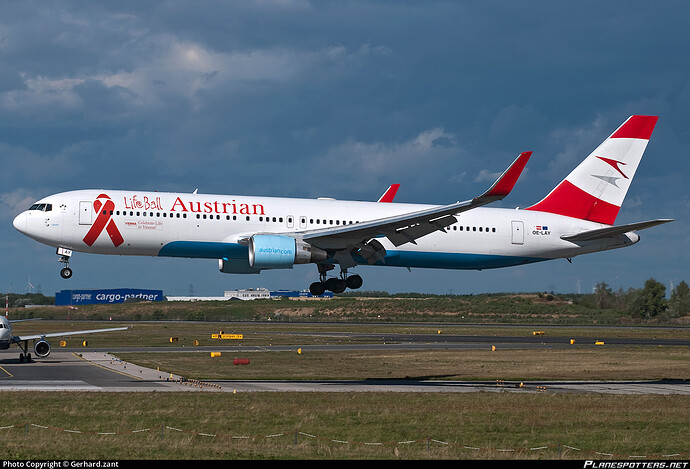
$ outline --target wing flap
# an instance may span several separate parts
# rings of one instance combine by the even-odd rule
[[[451,215],[448,215],[441,218],[399,229],[392,232],[386,232],[385,235],[391,243],[398,247],[409,242],[416,244],[416,239],[420,238],[436,231],[443,231],[449,226],[457,222],[457,218]]]

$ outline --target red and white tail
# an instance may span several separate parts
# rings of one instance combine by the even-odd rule
[[[578,166],[554,189],[542,200],[526,210],[547,212],[610,225],[614,223],[634,175],[659,117],[634,115],[628,119]]]

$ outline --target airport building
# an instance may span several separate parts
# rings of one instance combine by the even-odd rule
[[[290,291],[286,290],[270,291],[264,288],[257,289],[233,290],[224,292],[224,296],[220,297],[179,296],[170,296],[166,297],[168,301],[216,301],[239,300],[272,299],[279,299],[284,297],[291,298],[333,298],[333,292],[325,292],[324,294],[317,296],[312,295],[309,291]]]
[[[264,288],[225,291],[223,296],[215,297],[191,296],[164,296],[162,290],[129,289],[100,289],[78,290],[63,290],[55,294],[55,306],[74,306],[90,304],[108,304],[138,301],[217,301],[240,300],[271,299],[289,298],[293,299],[320,298],[333,298],[332,292],[327,292],[315,298],[309,291],[290,291],[286,290],[270,291]]]

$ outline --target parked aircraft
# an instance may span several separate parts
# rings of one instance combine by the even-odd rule
[[[28,341],[34,341],[34,351],[35,355],[41,358],[47,357],[50,353],[51,347],[46,338],[69,336],[126,330],[127,327],[112,328],[88,330],[50,333],[22,336],[14,336],[11,323],[5,314],[5,316],[0,316],[0,350],[4,350],[9,349],[11,345],[15,344],[21,349],[20,358],[21,363],[24,361],[31,362],[31,353],[28,352]]]
[[[348,272],[359,264],[408,268],[485,269],[514,266],[625,247],[639,242],[638,230],[673,221],[665,218],[616,226],[613,225],[658,118],[654,116],[632,115],[541,201],[524,209],[483,207],[509,195],[532,153],[522,152],[486,192],[470,200],[443,205],[428,205],[393,203],[389,192],[376,202],[219,195],[105,190],[78,190],[51,195],[40,200],[14,219],[15,228],[33,239],[58,249],[64,279],[73,276],[69,263],[73,252],[106,254],[218,259],[221,273],[252,274],[269,269],[290,269],[299,264],[315,263],[320,279],[310,285],[311,294],[321,295],[326,289],[337,293],[362,286],[362,277]],[[340,275],[328,276],[339,265]]]

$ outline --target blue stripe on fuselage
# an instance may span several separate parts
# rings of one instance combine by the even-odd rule
[[[374,265],[396,266],[401,267],[469,270],[498,268],[521,265],[543,261],[548,259],[539,258],[481,254],[437,252],[399,251],[389,251],[382,262],[378,262]],[[361,264],[367,264],[363,258]]]
[[[373,265],[419,268],[454,269],[465,269],[469,270],[498,268],[528,264],[548,260],[543,258],[477,254],[437,252],[425,252],[394,250],[389,250],[383,261],[378,262]],[[158,255],[164,257],[204,258],[215,259],[248,259],[248,247],[235,243],[184,241],[176,241],[167,244],[161,248]],[[367,261],[355,255],[355,259],[359,264],[368,265]]]

